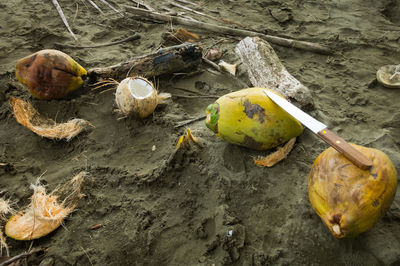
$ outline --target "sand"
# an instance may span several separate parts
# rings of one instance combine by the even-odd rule
[[[131,118],[120,120],[114,112],[114,92],[92,91],[88,84],[63,100],[42,101],[33,99],[15,79],[15,64],[18,59],[42,49],[57,48],[56,43],[75,44],[50,1],[31,1],[13,0],[0,3],[0,163],[0,196],[12,199],[15,208],[26,206],[32,193],[28,186],[40,177],[50,190],[70,179],[73,175],[83,170],[89,172],[83,198],[75,212],[71,214],[61,227],[49,235],[33,242],[33,246],[47,247],[45,254],[30,257],[29,263],[34,266],[44,260],[50,265],[341,265],[400,265],[400,192],[396,196],[390,210],[373,229],[353,239],[335,240],[310,205],[307,194],[307,177],[314,159],[328,146],[307,130],[300,136],[288,158],[272,168],[258,168],[251,157],[271,153],[251,150],[226,143],[214,136],[202,120],[189,125],[194,135],[204,141],[206,147],[174,152],[176,142],[186,127],[175,127],[179,122],[204,115],[206,106],[213,102],[214,98],[182,98],[175,95],[189,95],[184,89],[211,95],[222,95],[243,88],[243,83],[251,85],[233,49],[239,40],[190,28],[201,37],[203,47],[215,46],[225,51],[222,60],[238,64],[237,79],[206,70],[200,74],[189,77],[169,76],[156,79],[159,91],[171,93],[173,99],[158,107],[151,117],[141,120]],[[334,50],[335,54],[329,56],[273,45],[276,52],[290,73],[311,90],[316,109],[311,113],[348,141],[384,151],[400,171],[400,89],[387,89],[376,82],[375,73],[383,65],[400,63],[400,4],[396,1],[310,1],[225,0],[221,1],[198,1],[205,7],[219,12],[202,11],[237,22],[264,33],[325,44]],[[96,1],[106,14],[100,14],[86,1],[59,1],[81,45],[92,45],[110,42],[138,33],[142,36],[141,40],[95,49],[61,49],[86,68],[112,65],[157,50],[162,43],[162,34],[179,26],[155,23],[127,15],[123,17]],[[92,131],[82,134],[68,142],[43,139],[17,123],[12,115],[8,102],[11,96],[30,100],[39,112],[59,122],[78,117],[90,121],[95,127]],[[12,256],[27,250],[31,243],[7,239]],[[108,1],[121,10],[125,10],[121,4],[135,5],[130,0]],[[161,9],[163,1],[148,1],[154,8]],[[219,23],[188,13],[184,14],[212,23]],[[88,229],[97,223],[103,226],[95,230]]]

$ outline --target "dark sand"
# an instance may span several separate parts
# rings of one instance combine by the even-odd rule
[[[258,168],[253,164],[252,156],[270,153],[253,151],[226,143],[217,138],[199,121],[188,126],[207,143],[204,149],[193,148],[187,152],[179,152],[169,161],[177,140],[185,128],[174,128],[179,121],[204,115],[206,106],[215,100],[202,98],[190,99],[173,97],[167,104],[157,108],[153,116],[142,121],[132,119],[116,120],[113,91],[100,93],[86,86],[62,100],[45,101],[35,100],[15,80],[15,64],[18,59],[44,48],[56,48],[55,43],[74,43],[51,2],[13,0],[0,3],[0,162],[9,164],[0,168],[0,195],[13,200],[15,209],[27,205],[32,192],[29,186],[39,178],[52,189],[68,180],[81,170],[86,170],[90,175],[79,207],[60,228],[49,235],[33,242],[33,246],[48,247],[45,255],[30,258],[30,264],[37,265],[45,258],[57,265],[400,265],[400,192],[396,197],[391,209],[373,229],[354,239],[338,240],[333,237],[309,204],[307,193],[307,178],[313,160],[328,146],[306,129],[287,159],[272,168]],[[400,5],[398,1],[367,1],[363,0],[307,1],[199,1],[203,6],[220,12],[217,16],[233,20],[265,33],[326,44],[336,52],[328,56],[272,45],[290,73],[311,90],[316,108],[313,114],[348,141],[385,151],[400,171],[400,90],[385,88],[376,82],[375,73],[381,65],[400,63]],[[161,34],[178,25],[158,24],[127,16],[123,19],[97,0],[95,1],[107,14],[102,16],[86,1],[59,1],[81,44],[90,45],[121,39],[138,32],[143,37],[140,41],[96,49],[61,49],[87,68],[111,65],[158,49],[162,41]],[[42,139],[16,122],[9,107],[9,96],[29,99],[40,112],[60,122],[76,117],[88,119],[96,128],[68,142]],[[158,79],[160,91],[183,95],[188,93],[175,88],[183,88],[219,96],[243,88],[239,81],[206,71],[190,78],[166,77]],[[239,64],[238,78],[250,86],[247,76],[233,51],[238,39],[226,38],[233,41],[215,45],[226,50],[224,61]],[[191,29],[202,37],[203,48],[219,42],[222,37],[212,33]],[[7,239],[12,256],[27,250],[31,243]],[[145,1],[159,10],[162,1]],[[130,1],[115,0],[111,4],[134,4]],[[88,230],[97,223],[104,226],[96,230]],[[199,20],[214,22],[194,15]]]

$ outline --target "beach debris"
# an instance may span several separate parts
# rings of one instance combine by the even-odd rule
[[[397,172],[392,162],[382,151],[353,144],[350,144],[355,148],[361,152],[373,161],[373,166],[367,170],[363,170],[352,163],[332,147],[328,148],[318,156],[314,162],[309,175],[308,182],[308,187],[309,199],[313,208],[331,232],[335,238],[353,237],[372,228],[376,223],[386,212],[390,207],[395,195],[397,188]]]
[[[291,101],[295,101],[304,109],[309,110],[314,108],[313,99],[310,90],[289,73],[269,43],[257,37],[247,37],[240,41],[236,46],[235,51],[243,63],[241,66],[246,69],[250,80],[253,86],[258,87],[269,88],[283,95],[283,96]]]
[[[189,147],[191,143],[195,143],[197,146],[201,147],[203,146],[199,139],[194,136],[191,131],[190,128],[187,128],[185,134],[181,136],[180,137],[177,142],[176,147],[178,149]]]
[[[102,79],[112,78],[116,80],[121,80],[131,76],[137,76],[152,77],[166,74],[179,73],[189,70],[193,71],[193,69],[198,67],[201,62],[202,56],[202,49],[199,44],[187,43],[182,44],[160,49],[156,52],[134,58],[126,62],[121,63],[112,66],[100,68],[93,68],[88,70],[88,74],[92,80],[93,79],[104,78]]]
[[[38,135],[42,137],[59,140],[64,139],[68,141],[76,136],[83,131],[88,130],[94,126],[87,121],[83,119],[76,118],[68,121],[64,123],[57,123],[52,119],[41,116],[35,108],[28,102],[12,97],[10,99],[10,103],[13,110],[14,116],[18,123],[26,127]]]
[[[202,119],[206,118],[206,115],[203,115],[198,117],[190,119],[189,119],[182,121],[178,122],[175,126],[175,128],[177,128],[185,126],[192,123],[196,122],[200,120],[204,120]]]
[[[99,13],[103,14],[104,16],[104,12],[91,0],[87,0],[95,9],[99,11]]]
[[[58,99],[79,88],[83,83],[83,77],[87,74],[86,70],[75,61],[68,55],[58,50],[45,49],[47,50],[42,50],[21,59],[17,62],[16,69],[16,76],[19,82],[23,84],[28,88],[30,93],[37,98],[42,99]]]
[[[209,59],[207,60],[214,61],[220,59],[222,55],[222,51],[220,49],[216,48],[212,48],[208,49],[204,56],[204,58]]]
[[[296,137],[295,137],[291,139],[282,147],[278,147],[277,151],[269,155],[264,157],[262,156],[256,157],[258,158],[253,158],[254,162],[257,166],[264,167],[271,167],[283,160],[284,160],[293,148],[296,141]]]
[[[209,32],[218,33],[224,35],[228,35],[242,37],[252,36],[250,37],[258,36],[263,39],[269,42],[279,45],[291,48],[296,48],[322,54],[333,54],[331,49],[320,44],[286,38],[263,34],[258,32],[247,30],[231,28],[232,27],[220,26],[211,24],[198,21],[195,21],[177,16],[173,16],[167,15],[154,11],[144,9],[127,6],[125,6],[131,10],[129,11],[142,19],[151,19],[157,21],[163,21],[167,23],[177,24],[187,26],[194,28],[205,30]]]
[[[208,19],[211,19],[220,22],[228,24],[232,24],[243,28],[244,26],[236,22],[229,20],[221,18],[216,17],[202,12],[196,10],[183,5],[176,2],[170,1],[168,1],[171,5],[185,10],[193,13],[197,15],[199,15]]]
[[[230,64],[222,60],[218,63],[218,67],[219,65],[221,69],[229,73],[234,76],[235,76],[236,72],[237,65],[235,64]]]
[[[12,257],[9,257],[9,255],[6,257],[0,257],[0,266],[10,265],[11,266],[17,266],[26,264],[26,261],[24,262],[25,259],[30,256],[36,253],[42,252],[46,249],[39,247],[35,248],[31,248],[27,251]]]
[[[118,85],[115,96],[115,100],[118,107],[119,112],[126,116],[133,115],[138,117],[143,118],[147,117],[153,113],[158,104],[172,96],[168,93],[161,93],[159,94],[150,81],[143,77],[130,77],[125,79]]]
[[[400,88],[400,64],[398,65],[386,65],[379,68],[376,74],[377,79],[379,83],[386,87],[391,88]]]
[[[103,225],[101,224],[97,224],[92,226],[88,229],[92,230],[96,230],[103,227]]]
[[[258,150],[263,150],[272,148],[280,145],[301,134],[303,129],[302,125],[295,119],[282,109],[280,108],[264,93],[262,88],[248,88],[224,95],[208,106],[206,110],[206,126],[216,134],[216,136],[228,142],[242,146]]]
[[[78,41],[78,38],[76,36],[73,32],[62,10],[62,9],[57,0],[52,0],[53,4],[56,8],[56,9],[60,16],[63,22],[72,36],[75,40],[76,41]]]
[[[155,9],[153,8],[144,1],[136,0],[130,0],[135,3],[136,3],[138,8],[141,6],[142,6],[151,11],[155,11]]]
[[[14,213],[14,211],[11,207],[9,201],[2,198],[0,198],[0,220],[1,222],[6,221],[6,215],[12,213]],[[3,249],[6,249],[6,253],[8,257],[9,255],[9,248],[6,242],[6,239],[3,234],[3,228],[4,227],[0,226],[0,251],[1,257],[3,254]]]
[[[5,232],[7,236],[17,240],[30,240],[42,237],[50,233],[59,227],[63,221],[77,206],[80,200],[84,196],[82,193],[84,185],[84,180],[87,176],[87,172],[80,172],[68,182],[57,188],[50,193],[46,193],[45,187],[39,183],[30,185],[33,190],[30,204],[21,211],[11,217],[8,221],[5,227]]]
[[[122,16],[123,17],[125,16],[118,10],[110,4],[105,0],[100,0],[102,3],[106,5],[115,12]]]
[[[200,37],[197,34],[190,32],[187,30],[183,28],[179,28],[173,33],[171,33],[163,34],[163,38],[173,42],[175,43],[179,42],[180,43],[188,42],[192,43],[200,41]]]

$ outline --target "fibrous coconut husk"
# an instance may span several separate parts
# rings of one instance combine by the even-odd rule
[[[13,212],[12,208],[10,207],[9,200],[5,200],[2,198],[0,198],[0,220],[3,221],[5,220],[6,215]],[[3,253],[3,249],[6,249],[7,256],[9,256],[9,249],[2,231],[2,226],[0,226],[0,254],[2,257]]]
[[[17,98],[11,97],[10,102],[17,122],[23,125],[32,131],[40,136],[52,139],[59,139],[57,140],[65,139],[69,141],[83,131],[93,127],[93,125],[84,119],[80,119],[76,118],[64,123],[57,123],[52,119],[41,116],[38,112],[30,103]]]
[[[189,144],[192,142],[199,146],[199,147],[203,147],[203,145],[201,141],[196,137],[193,135],[189,127],[186,130],[186,134],[182,135],[178,140],[176,144],[176,148],[179,149],[183,149],[191,145]]]
[[[80,200],[84,196],[82,193],[84,185],[84,180],[86,176],[86,172],[81,172],[71,180],[60,187],[47,194],[44,186],[40,184],[30,185],[34,192],[31,198],[31,203],[25,208],[10,218],[5,227],[5,231],[6,235],[17,240],[26,240],[37,239],[50,233],[60,226],[65,218],[76,208]]]
[[[257,166],[264,167],[271,167],[273,166],[287,157],[287,156],[293,148],[296,138],[292,138],[282,147],[280,147],[273,153],[267,156],[263,157],[261,156],[257,158],[253,158],[254,162]]]

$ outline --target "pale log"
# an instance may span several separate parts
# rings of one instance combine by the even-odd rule
[[[309,89],[289,73],[278,57],[273,49],[268,42],[257,37],[246,37],[236,45],[235,51],[243,63],[242,66],[246,68],[250,80],[253,86],[257,87],[268,88],[277,91],[291,101],[297,103],[303,109],[309,110],[314,108],[313,100]]]

